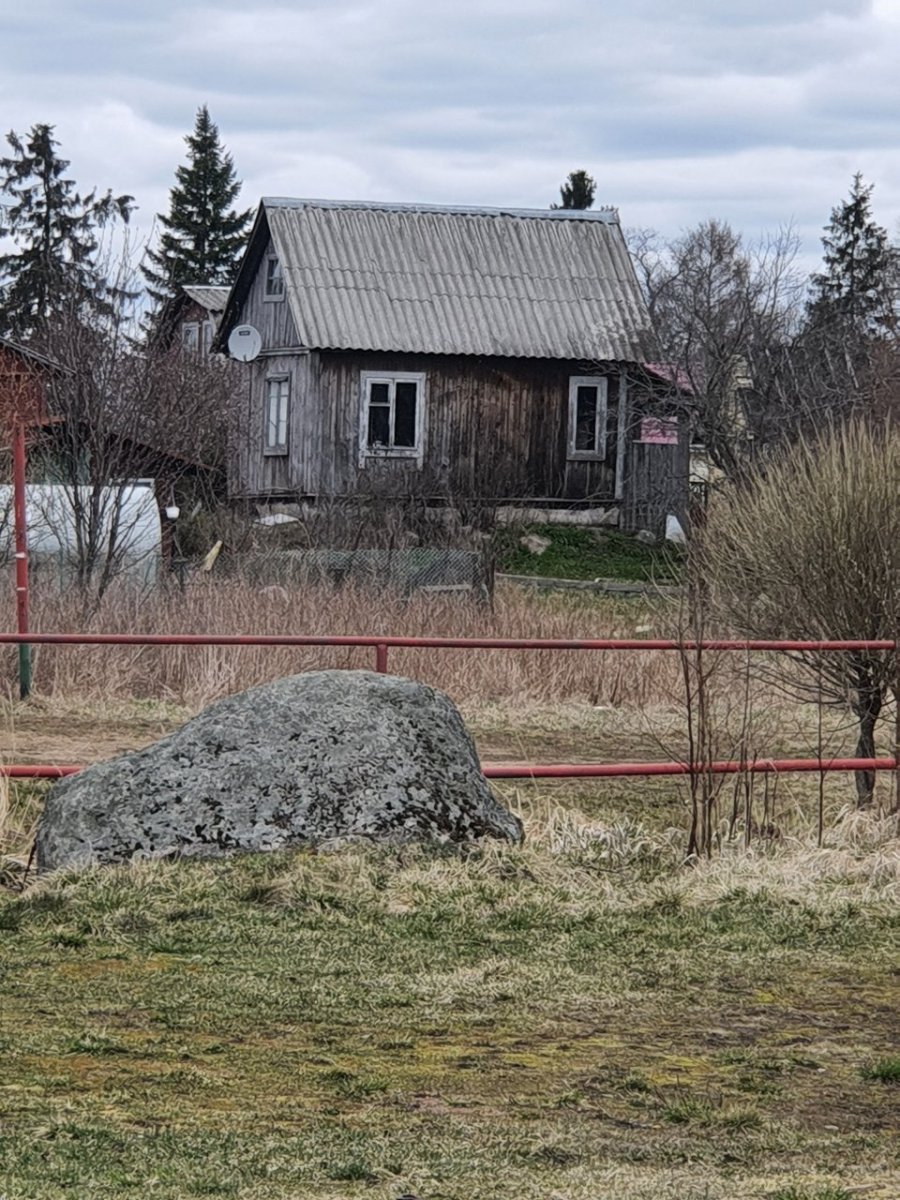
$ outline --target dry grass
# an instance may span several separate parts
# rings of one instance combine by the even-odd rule
[[[348,588],[258,589],[239,581],[194,582],[183,595],[176,589],[140,593],[120,586],[105,599],[100,611],[85,621],[77,598],[48,588],[37,593],[33,607],[35,628],[51,632],[72,631],[251,634],[366,635],[386,634],[521,637],[592,637],[631,636],[648,625],[644,604],[528,594],[515,589],[499,589],[493,611],[452,599],[415,596],[407,602],[394,595]],[[151,697],[197,708],[218,697],[294,672],[319,667],[372,667],[373,652],[354,648],[115,648],[43,647],[35,649],[35,688],[40,696],[102,699]],[[391,652],[390,669],[439,686],[456,699],[576,700],[637,707],[653,703],[677,678],[676,664],[649,653],[619,653],[603,657],[586,653],[421,651]],[[6,649],[6,679],[15,679],[13,651]],[[15,627],[10,605],[0,616],[5,627]]]
[[[851,784],[840,776],[753,780],[749,808],[758,829],[745,847],[743,780],[724,782],[713,807],[716,856],[685,864],[686,791],[675,780],[501,784],[497,790],[527,827],[524,847],[485,845],[462,853],[419,846],[285,854],[60,874],[18,891],[42,789],[0,788],[0,855],[11,887],[0,894],[0,1193],[21,1200],[224,1197],[240,1200],[393,1200],[407,1192],[428,1200],[596,1200],[847,1200],[852,1195],[891,1200],[900,1193],[895,1064],[900,847],[895,820],[847,810]],[[484,759],[538,761],[685,757],[688,737],[676,655],[396,652],[390,668],[442,687],[460,703]],[[371,654],[342,650],[40,648],[36,656],[36,701],[6,704],[3,755],[87,759],[147,743],[213,698],[301,669],[371,665]],[[262,589],[218,582],[142,597],[118,588],[87,625],[99,631],[619,636],[668,630],[643,604],[501,591],[493,612],[421,597],[409,602],[354,591]],[[845,715],[797,707],[721,655],[710,685],[716,756],[839,753],[853,734]],[[35,599],[36,622],[46,630],[84,628],[74,598],[46,592]],[[817,845],[818,803],[828,819]]]
[[[41,808],[41,789],[18,786],[0,777],[0,887],[17,885],[22,877],[29,859]]]
[[[642,709],[581,702],[495,701],[486,704],[472,698],[461,703],[462,714],[475,739],[482,762],[611,762],[685,758],[688,742],[684,709],[671,702]],[[192,715],[193,707],[147,700],[71,698],[61,694],[24,703],[0,702],[0,760],[11,762],[89,763],[139,749],[171,731]],[[713,853],[732,858],[736,844],[801,845],[814,835],[820,806],[825,846],[853,800],[852,778],[845,773],[718,776],[712,809]],[[680,851],[685,847],[690,807],[687,777],[597,780],[495,781],[495,788],[510,806],[522,809],[539,824],[545,814],[564,822],[586,820],[606,826],[637,822],[659,835],[671,836]],[[821,725],[816,710],[784,700],[768,701],[764,692],[748,713],[734,704],[723,686],[721,723],[717,728],[717,757],[789,757],[830,756],[845,752],[854,732],[846,716],[833,710],[824,713]],[[0,854],[20,861],[27,856],[43,784],[18,783],[3,789]],[[875,813],[885,813],[893,807],[896,775],[883,772],[877,785]],[[885,750],[891,749],[885,728]]]
[[[227,580],[194,581],[184,594],[174,588],[142,593],[123,586],[113,589],[98,612],[85,619],[78,597],[45,587],[34,594],[33,623],[40,630],[137,633],[434,635],[540,638],[675,636],[679,619],[677,606],[638,599],[533,593],[513,588],[499,588],[493,611],[455,599],[415,596],[407,602],[395,595],[354,589],[256,587]],[[646,728],[660,756],[685,758],[683,681],[677,654],[647,652],[471,651],[391,650],[388,669],[440,687],[461,705],[504,712],[539,711],[550,733],[569,722],[571,713],[593,708],[602,714],[602,727]],[[141,704],[182,715],[221,697],[300,670],[373,666],[372,650],[348,648],[194,647],[35,647],[34,687],[37,704],[71,719],[79,713],[114,715],[120,705],[132,710]],[[789,730],[802,723],[810,754],[818,748],[818,720],[813,706],[803,709],[781,696],[763,658],[723,653],[706,659],[716,735],[715,757],[776,756],[785,722]],[[842,753],[852,746],[853,718],[832,710],[822,723],[823,753]],[[14,647],[1,650],[11,702],[16,679]],[[10,596],[0,597],[0,623],[15,627]],[[6,724],[22,719],[22,711],[9,704]],[[894,714],[886,706],[881,727],[886,731]],[[593,756],[583,738],[577,759]]]

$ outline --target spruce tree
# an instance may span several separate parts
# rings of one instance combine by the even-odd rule
[[[593,204],[596,190],[596,182],[585,170],[578,170],[570,173],[567,179],[560,189],[561,205],[552,204],[551,208],[555,210],[585,210],[591,208]]]
[[[235,211],[234,202],[242,185],[236,177],[233,161],[220,142],[218,129],[211,119],[207,106],[203,105],[198,111],[193,133],[184,137],[188,147],[187,164],[176,168],[176,185],[171,189],[169,214],[158,217],[163,230],[156,249],[148,252],[142,271],[151,297],[160,307],[173,296],[178,286],[192,283],[231,284],[246,243],[251,211]]]
[[[831,329],[845,337],[866,338],[878,335],[895,326],[894,285],[897,266],[897,252],[890,246],[886,231],[874,221],[871,210],[872,185],[865,185],[858,172],[854,177],[849,198],[833,209],[822,241],[824,249],[824,270],[812,276],[808,318],[810,328],[817,331]]]
[[[64,177],[70,163],[58,156],[52,125],[35,124],[24,138],[11,131],[6,139],[12,153],[0,160],[0,193],[11,199],[0,207],[0,236],[8,237],[15,249],[0,255],[0,333],[26,342],[44,334],[53,318],[64,314],[86,316],[89,310],[108,314],[118,294],[105,279],[97,261],[99,229],[116,216],[128,222],[134,197],[93,191],[82,197],[73,180]]]

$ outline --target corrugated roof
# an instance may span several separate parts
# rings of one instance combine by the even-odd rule
[[[460,205],[442,205],[414,202],[384,201],[351,201],[345,200],[278,197],[264,197],[262,203],[269,208],[277,206],[292,208],[301,207],[324,208],[338,210],[359,210],[495,216],[510,216],[535,219],[549,218],[555,220],[598,221],[610,224],[618,224],[618,212],[613,206],[602,206],[597,209],[530,209]]]
[[[222,313],[225,309],[230,291],[230,287],[199,284],[193,285],[183,285],[183,291],[189,298],[207,310],[214,313]]]
[[[286,291],[302,345],[312,348],[358,349],[495,356],[641,361],[650,355],[649,319],[615,210],[515,210],[266,198],[261,203],[286,280]]]

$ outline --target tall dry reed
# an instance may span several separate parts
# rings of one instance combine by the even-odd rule
[[[97,613],[85,620],[77,597],[50,587],[36,591],[32,627],[46,632],[463,636],[555,638],[630,636],[648,620],[641,604],[589,603],[508,589],[499,590],[492,610],[453,597],[415,596],[408,601],[390,593],[346,587],[259,588],[238,580],[193,580],[185,591],[159,588],[145,593],[122,585],[111,590]],[[44,647],[35,647],[34,691],[49,698],[156,698],[196,707],[222,696],[289,674],[317,668],[372,668],[375,652],[364,648],[178,647]],[[672,657],[646,652],[399,650],[390,651],[389,670],[438,686],[457,700],[574,701],[640,709],[665,701],[676,691],[678,666]],[[11,691],[15,680],[15,653],[10,647],[3,650],[6,682]],[[15,628],[11,597],[0,598],[0,622],[8,629]]]

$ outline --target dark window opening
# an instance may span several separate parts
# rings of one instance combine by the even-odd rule
[[[579,451],[596,451],[598,438],[597,422],[598,404],[597,386],[578,386],[576,396],[576,414],[575,449]]]
[[[374,378],[363,376],[365,450],[389,454],[393,452],[406,456],[413,454],[420,448],[423,392],[423,378],[396,377]]]
[[[416,421],[417,385],[413,382],[402,381],[396,384],[395,397],[394,446],[412,448],[416,445]]]
[[[387,406],[371,405],[369,411],[368,438],[368,445],[372,448],[390,446],[390,410]]]
[[[607,378],[602,376],[592,377],[581,377],[569,378],[569,409],[568,454],[570,459],[601,461],[605,458],[607,439]]]

